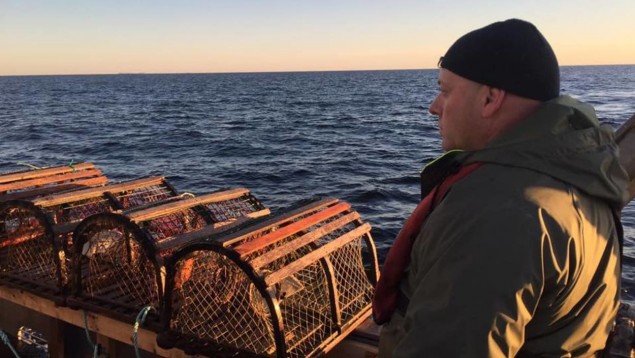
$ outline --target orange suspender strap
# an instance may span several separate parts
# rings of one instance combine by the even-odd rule
[[[419,233],[422,224],[437,204],[441,201],[453,184],[471,173],[480,167],[482,163],[473,163],[461,167],[458,172],[450,175],[428,193],[418,205],[408,219],[397,236],[385,259],[381,276],[377,284],[372,304],[373,318],[378,325],[388,322],[396,308],[400,281],[403,277],[404,272],[410,261],[410,255],[415,240]]]

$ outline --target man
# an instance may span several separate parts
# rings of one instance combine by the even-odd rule
[[[521,20],[513,19],[492,24],[464,35],[453,44],[439,62],[439,94],[430,106],[430,112],[438,117],[443,149],[449,152],[427,166],[422,173],[422,193],[425,198],[408,221],[388,254],[373,304],[375,319],[384,322],[380,339],[380,357],[565,357],[592,356],[603,349],[618,309],[620,268],[619,211],[625,203],[627,176],[618,162],[612,130],[599,126],[593,108],[560,94],[559,66],[551,47],[534,25]]]

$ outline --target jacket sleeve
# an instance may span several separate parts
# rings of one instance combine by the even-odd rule
[[[490,197],[486,205],[481,201],[484,195],[473,195],[469,199],[451,192],[428,219],[415,243],[405,291],[412,294],[406,311],[404,327],[405,334],[396,347],[393,357],[513,357],[523,345],[525,328],[537,306],[544,284],[543,247],[549,240],[542,227],[539,208],[527,202],[521,203],[504,196]]]

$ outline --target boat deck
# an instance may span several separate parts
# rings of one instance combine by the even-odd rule
[[[13,335],[21,326],[27,326],[43,334],[47,340],[50,358],[61,358],[74,355],[80,343],[88,345],[84,330],[85,322],[84,311],[57,306],[53,301],[22,290],[5,286],[0,286],[0,329]],[[133,343],[133,325],[103,315],[90,312],[86,312],[86,321],[94,343],[100,344],[111,357],[127,357],[134,356]],[[327,354],[327,358],[369,358],[377,356],[377,340],[379,329],[370,320],[366,320],[362,325]],[[156,333],[147,329],[139,328],[137,341],[140,350],[145,351],[142,357],[166,357],[170,358],[193,357],[178,349],[164,350],[156,344]]]

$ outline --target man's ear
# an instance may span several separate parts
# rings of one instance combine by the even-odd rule
[[[506,91],[501,89],[488,86],[484,86],[483,91],[483,100],[484,104],[482,107],[482,116],[486,118],[493,116],[502,106],[504,99],[506,96]]]

